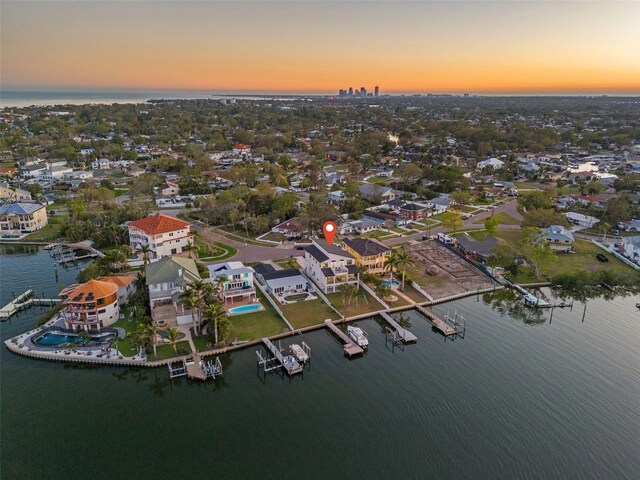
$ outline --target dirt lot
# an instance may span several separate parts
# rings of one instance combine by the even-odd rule
[[[415,261],[415,265],[407,269],[407,273],[430,295],[435,299],[493,286],[495,282],[452,252],[443,246],[434,241],[427,241],[405,247]]]

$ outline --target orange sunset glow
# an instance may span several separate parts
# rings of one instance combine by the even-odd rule
[[[1,79],[3,88],[193,89],[219,91],[304,92],[332,93],[341,88],[380,85],[385,93],[418,92],[487,92],[523,93],[640,92],[640,2],[447,2],[421,3],[399,2],[112,2],[8,2],[2,2],[2,25]]]

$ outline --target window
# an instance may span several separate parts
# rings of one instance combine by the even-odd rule
[[[177,249],[176,248],[172,248],[174,249],[171,249],[171,253],[172,255],[177,253]]]

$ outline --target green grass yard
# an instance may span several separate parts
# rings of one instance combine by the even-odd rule
[[[231,333],[229,337],[230,341],[241,340],[251,340],[274,335],[282,332],[288,328],[279,315],[264,296],[259,289],[256,292],[260,302],[265,309],[259,312],[243,314],[228,317],[232,324]]]
[[[286,305],[282,305],[281,308],[287,319],[292,325],[296,329],[318,324],[329,318],[335,320],[339,318],[336,312],[330,309],[322,299],[319,298],[314,300],[304,301]]]
[[[153,354],[153,348],[148,353],[148,357],[150,361],[161,360],[178,356],[187,355],[191,353],[191,348],[188,341],[182,341],[176,343],[177,354],[172,345],[169,344],[165,345],[161,345],[156,348],[156,355]]]
[[[356,297],[353,298],[349,306],[344,305],[342,294],[340,292],[328,294],[326,296],[335,308],[339,310],[344,316],[348,317],[376,311],[384,309],[384,307],[368,293],[364,289],[360,288]]]

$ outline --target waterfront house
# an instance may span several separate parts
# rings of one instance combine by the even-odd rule
[[[342,243],[342,248],[354,257],[357,266],[368,273],[373,274],[384,274],[385,264],[391,253],[391,249],[383,244],[373,239],[361,238],[345,238]]]
[[[0,207],[0,233],[3,235],[16,235],[35,232],[47,225],[48,219],[45,205],[39,203],[17,202],[15,203],[6,203]]]
[[[339,290],[340,285],[347,283],[358,284],[359,280],[359,271],[355,263],[355,258],[349,253],[336,245],[329,245],[324,239],[312,239],[312,245],[305,248],[305,274],[314,281],[323,292],[328,293],[332,293]]]
[[[540,238],[543,242],[553,250],[567,252],[571,251],[574,242],[574,238],[571,232],[564,227],[559,225],[553,225],[541,229]]]
[[[310,291],[310,286],[308,281],[298,269],[293,269],[275,270],[261,273],[261,279],[268,293],[280,297],[306,292]]]
[[[161,214],[157,214],[142,219],[129,222],[128,227],[131,248],[135,251],[139,249],[142,245],[148,245],[150,250],[149,256],[152,261],[179,253],[185,251],[187,246],[193,241],[189,223],[173,217]]]
[[[631,237],[624,237],[622,247],[623,255],[628,258],[632,261],[639,265],[640,265],[640,236],[633,236]]]
[[[118,285],[108,280],[98,280],[92,279],[85,283],[73,285],[61,290],[62,306],[61,315],[64,320],[65,328],[77,331],[96,332],[116,322],[119,317]]]
[[[195,261],[189,258],[181,257],[165,257],[147,266],[145,272],[146,283],[148,288],[152,317],[153,321],[162,320],[180,325],[192,322],[191,312],[185,306],[180,304],[180,294],[184,292],[185,288],[194,282],[201,279]]]
[[[110,282],[114,284],[118,287],[117,293],[119,305],[123,305],[127,304],[132,295],[136,292],[136,274],[124,274],[122,275],[115,275],[99,277],[98,280]]]
[[[254,302],[256,301],[256,293],[254,285],[254,272],[252,268],[245,266],[241,261],[234,261],[209,265],[207,267],[209,271],[211,280],[216,281],[220,283],[220,297],[225,305],[229,300],[232,304],[237,299]]]

